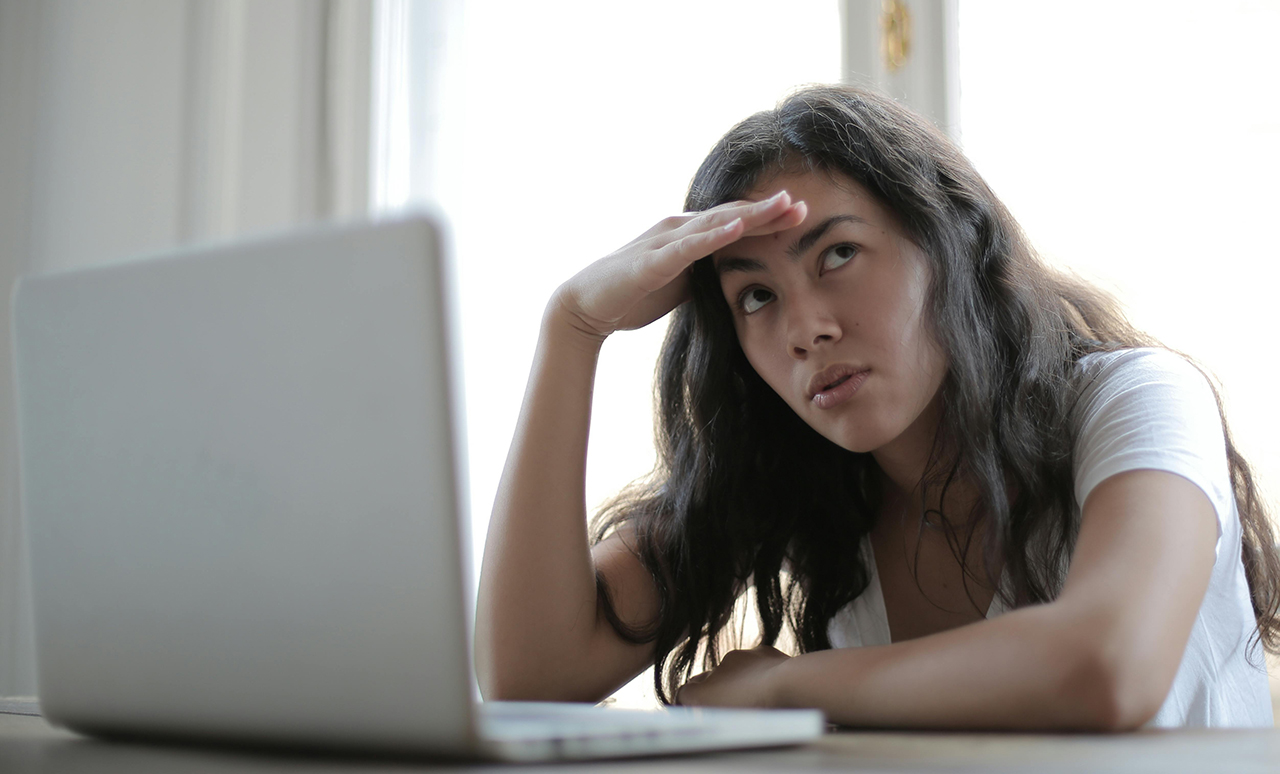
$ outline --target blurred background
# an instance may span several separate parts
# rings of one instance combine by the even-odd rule
[[[465,384],[473,568],[477,566],[493,496],[515,421],[542,310],[557,284],[680,208],[686,185],[706,151],[731,125],[805,83],[851,81],[883,88],[929,116],[956,138],[1044,255],[1116,292],[1141,328],[1196,358],[1219,378],[1236,439],[1259,473],[1274,512],[1280,504],[1280,411],[1273,396],[1278,366],[1266,353],[1276,326],[1271,298],[1280,252],[1274,237],[1280,174],[1280,3],[1260,0],[1127,0],[1027,3],[1014,0],[654,0],[641,4],[498,0],[0,0],[0,282],[7,288],[23,273],[111,260],[187,242],[221,239],[314,222],[358,218],[430,202],[447,213],[454,244]],[[601,357],[589,455],[588,503],[598,503],[652,467],[651,375],[665,323],[611,338]],[[21,544],[6,291],[0,334],[0,696],[35,693],[29,593]],[[618,695],[620,703],[651,703],[644,675]]]

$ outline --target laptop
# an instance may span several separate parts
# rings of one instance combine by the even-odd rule
[[[826,726],[819,711],[619,710],[584,705],[478,702],[469,658],[462,534],[465,492],[452,302],[438,216],[419,214],[364,224],[320,227],[225,245],[190,247],[120,263],[22,278],[14,291],[15,370],[18,390],[22,505],[31,558],[40,707],[49,722],[94,735],[525,760],[607,757],[800,743],[820,735]]]

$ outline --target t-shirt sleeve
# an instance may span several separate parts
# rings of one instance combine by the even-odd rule
[[[1187,478],[1205,492],[1217,513],[1219,545],[1228,519],[1235,518],[1234,495],[1230,479],[1223,428],[1214,394],[1205,376],[1182,357],[1166,350],[1139,349],[1088,356],[1095,361],[1082,363],[1082,392],[1076,408],[1080,431],[1075,444],[1074,474],[1076,499],[1082,508],[1091,491],[1108,477],[1131,470],[1148,469],[1168,471]]]

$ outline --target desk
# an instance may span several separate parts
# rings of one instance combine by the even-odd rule
[[[906,732],[834,732],[807,746],[787,749],[578,764],[568,767],[579,774],[650,771],[695,773],[752,771],[965,772],[1100,772],[1168,774],[1220,772],[1274,774],[1280,771],[1280,730],[1236,731],[1152,731],[1116,736],[1074,735],[954,734]],[[100,742],[53,728],[38,717],[0,714],[0,771],[4,774],[160,774],[212,774],[216,772],[244,772],[248,774],[301,774],[305,772],[367,772],[381,774],[416,771],[513,772],[527,774],[565,770],[565,766],[522,766],[442,764],[427,762],[288,756],[246,752]]]

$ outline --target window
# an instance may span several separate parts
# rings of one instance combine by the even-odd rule
[[[1280,69],[1280,5],[1252,2],[1090,2],[1065,5],[986,0],[962,3],[960,16],[961,116],[964,149],[1044,255],[1112,289],[1127,306],[1135,323],[1172,347],[1193,356],[1220,378],[1234,436],[1273,496],[1280,495],[1280,407],[1274,397],[1280,366],[1269,351],[1269,335],[1276,330],[1274,291],[1280,273],[1272,233],[1280,198],[1273,181],[1280,175],[1280,107],[1274,76]]]
[[[455,15],[444,21],[460,33],[448,40],[439,114],[418,136],[436,133],[433,192],[449,217],[455,241],[466,391],[473,557],[477,569],[489,514],[531,364],[541,313],[556,287],[588,263],[611,252],[681,207],[687,184],[710,146],[738,120],[767,107],[798,84],[839,80],[841,61],[839,6],[834,0],[791,2],[784,13],[772,2],[694,3],[660,0],[639,6],[571,0],[534,3],[455,3]],[[652,467],[652,379],[665,322],[617,335],[604,346],[598,373],[588,465],[587,502],[590,510]],[[391,206],[414,198],[402,186],[379,203]],[[444,45],[423,26],[409,44]],[[643,676],[629,696],[649,688]]]
[[[851,43],[879,36],[859,0],[790,2],[785,14],[768,1],[689,4],[659,0],[640,7],[572,0],[530,4],[450,1],[431,5],[383,0],[381,23],[407,37],[380,51],[394,51],[410,77],[378,112],[409,127],[375,152],[375,207],[392,207],[428,197],[442,205],[454,230],[466,388],[473,559],[477,567],[493,497],[514,426],[543,308],[558,284],[680,207],[687,183],[709,146],[732,124],[800,84],[841,80],[841,5]],[[1280,7],[1254,1],[1023,4],[1012,0],[959,2],[960,137],[965,150],[1045,255],[1115,290],[1139,326],[1199,359],[1223,380],[1234,433],[1271,492],[1280,492],[1280,451],[1267,441],[1280,432],[1280,411],[1269,398],[1277,367],[1254,341],[1271,329],[1269,290],[1279,270],[1262,230],[1280,208],[1280,194],[1266,184],[1280,173],[1280,105],[1267,78],[1280,70],[1280,54],[1270,43],[1280,32]],[[652,466],[651,374],[665,326],[661,321],[643,331],[619,334],[604,347],[597,379],[586,492],[591,509]],[[393,111],[426,88],[436,108],[394,119]],[[914,8],[937,31],[955,7],[949,1]],[[932,78],[947,78],[953,60],[937,55]]]
[[[963,1],[960,8],[961,127],[965,150],[1044,255],[1113,290],[1130,311],[1133,322],[1169,346],[1191,355],[1218,377],[1234,440],[1253,466],[1275,518],[1280,515],[1280,407],[1275,398],[1280,366],[1273,354],[1280,259],[1272,233],[1280,207],[1280,103],[1274,77],[1280,70],[1280,4],[1237,0],[1215,3],[1145,0],[1040,4],[1003,0]],[[1280,676],[1272,663],[1272,696],[1280,710]]]

